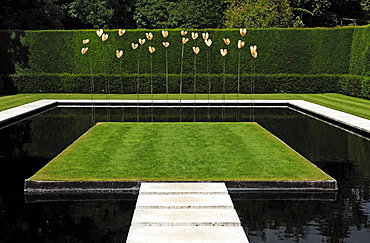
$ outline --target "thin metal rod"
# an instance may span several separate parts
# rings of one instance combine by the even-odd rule
[[[94,79],[93,74],[92,59],[91,54],[89,55],[90,59],[90,66],[91,82],[91,92],[92,108],[92,112],[91,110],[92,116],[92,123],[94,126],[95,122],[95,104],[94,91],[95,93],[94,88]]]
[[[240,72],[241,66],[240,68],[241,54],[241,48],[239,49],[238,64],[238,68],[237,85],[237,96],[236,100],[237,106],[237,120],[239,123],[240,115],[240,111],[239,102],[240,96],[239,98],[240,92]]]
[[[154,120],[153,113],[154,108],[153,105],[154,100],[153,102],[153,71],[152,58],[152,54],[150,54],[150,73],[151,77],[150,80],[151,96],[151,122],[155,121]]]
[[[124,119],[124,107],[123,105],[124,101],[123,103],[124,98],[123,91],[123,84],[122,69],[122,62],[120,58],[120,82],[121,94],[122,110],[122,116],[121,120],[123,123]]]
[[[181,59],[180,74],[180,84],[179,88],[180,98],[180,115],[179,119],[180,117],[180,123],[182,120],[182,90],[183,74],[183,67],[184,51],[184,42],[182,45]]]
[[[194,118],[193,120],[195,123],[196,119],[196,83],[197,79],[196,78],[197,72],[196,63],[197,59],[196,56],[197,56],[195,53],[194,58],[194,80],[193,84],[194,88],[193,86],[194,92]]]
[[[137,55],[137,122],[141,121],[140,120],[139,111],[139,107],[140,91],[140,76],[139,78],[140,74],[140,47],[139,47]]]
[[[225,104],[225,81],[226,77],[225,75],[226,69],[225,65],[226,67],[226,59],[227,58],[223,57],[223,77],[222,94],[222,120],[224,120]]]
[[[168,81],[169,83],[168,76],[168,54],[167,47],[165,51],[166,61],[166,122],[168,117],[168,112],[167,108],[168,104],[167,105],[168,101]]]

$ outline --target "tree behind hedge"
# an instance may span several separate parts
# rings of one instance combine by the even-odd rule
[[[292,10],[289,4],[288,0],[242,0],[244,1],[233,0],[230,5],[225,15],[226,20],[224,25],[229,28],[259,28],[282,27],[291,27],[296,25],[293,15]]]

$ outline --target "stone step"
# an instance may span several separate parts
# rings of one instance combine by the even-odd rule
[[[205,208],[233,209],[233,204],[229,195],[220,195],[216,194],[212,195],[192,194],[166,195],[147,195],[139,195],[136,206],[136,208],[168,209]]]
[[[247,243],[249,242],[242,227],[228,226],[156,226],[131,226],[129,234],[126,243],[161,243],[165,242],[178,243],[187,243],[191,242],[204,243]]]
[[[224,184],[225,183],[207,183],[189,182],[187,183],[142,183],[140,189],[140,194],[144,195],[157,194],[155,195],[162,194],[228,194],[228,191]]]
[[[142,183],[127,240],[128,243],[153,242],[169,242],[173,243],[182,242],[220,242],[224,243],[233,242],[240,242],[247,243],[248,239],[241,225],[240,221],[224,183]]]
[[[238,215],[234,209],[136,209],[133,216],[132,223],[133,226],[137,226],[141,225],[146,226],[241,226],[240,221]]]

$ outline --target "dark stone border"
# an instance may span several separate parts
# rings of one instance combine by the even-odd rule
[[[129,193],[137,193],[140,188],[140,182],[130,181],[43,181],[29,180],[25,180],[24,187],[26,193],[37,193],[58,192],[75,193],[92,192],[111,193],[115,192],[122,193],[122,192]]]
[[[59,192],[68,193],[132,193],[137,194],[140,188],[141,181],[45,181],[25,180],[24,186],[26,194],[51,193]],[[230,193],[235,193],[250,191],[300,191],[304,192],[321,191],[337,191],[338,189],[336,180],[330,180],[328,181],[224,181]],[[186,182],[200,182],[198,181],[185,181]],[[168,182],[166,181],[154,181],[157,182]],[[178,181],[178,182],[184,183],[184,181]]]
[[[329,180],[327,181],[226,181],[225,183],[228,190],[232,192],[253,191],[338,191],[337,180]]]

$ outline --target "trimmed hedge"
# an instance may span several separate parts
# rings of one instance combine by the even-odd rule
[[[165,74],[156,74],[151,78],[149,74],[137,75],[130,75],[126,74],[120,75],[81,75],[59,74],[26,74],[12,76],[19,93],[91,93],[91,84],[93,80],[95,93],[104,93],[108,92],[107,88],[109,83],[109,93],[137,93],[137,83],[139,79],[140,93],[150,93],[150,84],[152,79],[154,89],[153,93],[166,93]],[[251,93],[251,84],[254,83],[254,93],[313,93],[338,92],[337,85],[341,75],[309,75],[287,74],[244,74],[240,76],[240,93]],[[222,93],[224,80],[226,93],[237,93],[237,75],[200,74],[196,76],[196,93],[208,93],[209,81],[211,81],[211,93]],[[182,77],[183,93],[194,93],[194,75],[187,74]],[[169,93],[179,93],[180,75],[172,74],[169,77],[168,87]]]
[[[352,44],[351,51],[350,74],[359,75],[364,75],[369,76],[370,74],[370,48],[369,50],[370,44],[370,26],[360,28],[356,28],[353,35],[353,39]]]
[[[186,37],[190,39],[184,46],[183,71],[184,93],[193,93],[194,63],[196,57],[197,85],[197,93],[208,92],[208,80],[212,81],[212,93],[222,93],[224,60],[225,70],[226,92],[236,92],[237,88],[238,58],[240,53],[241,93],[250,93],[250,83],[254,80],[256,93],[274,93],[278,92],[301,93],[336,92],[369,99],[370,50],[370,26],[360,27],[300,29],[250,29],[245,37],[241,37],[238,29],[228,29],[188,30]],[[41,31],[0,31],[1,74],[0,83],[0,93],[31,92],[66,92],[91,93],[91,75],[93,76],[95,93],[106,93],[109,80],[109,93],[121,93],[121,87],[124,87],[124,93],[136,93],[136,83],[139,76],[141,93],[150,93],[151,68],[152,66],[154,93],[165,93],[165,87],[166,50],[167,50],[169,77],[169,93],[179,93],[182,44],[180,30],[170,30],[167,38],[162,37],[161,30],[151,30],[155,37],[134,51],[131,47],[131,43],[137,43],[139,38],[145,38],[145,34],[148,30],[127,30],[123,36],[118,36],[117,30],[106,30],[110,37],[103,43],[94,30],[43,30]],[[212,47],[207,47],[202,38],[203,32],[208,32],[213,42]],[[258,45],[258,58],[253,60],[249,51],[249,45]],[[240,39],[246,41],[245,47],[239,50],[236,43]],[[196,56],[192,51],[192,46],[199,46],[202,51]],[[116,58],[115,53],[117,49],[125,51],[121,59]],[[228,54],[222,58],[219,49],[228,48]],[[151,55],[148,50],[148,45],[156,47],[156,51]],[[89,51],[84,55],[81,54],[81,47],[89,47]],[[222,38],[230,38],[231,44],[227,47]],[[191,37],[191,32],[196,32],[199,36],[195,41]],[[171,44],[167,49],[162,45],[163,40]],[[87,38],[91,39],[88,44],[83,44],[82,40]]]
[[[370,99],[370,77],[364,76],[348,75],[344,75],[339,78],[338,83],[339,88],[338,93],[341,93],[347,95],[361,98]]]
[[[238,29],[218,30],[214,29],[202,30],[189,30],[186,36],[190,40],[185,44],[183,73],[192,73],[194,68],[194,59],[195,55],[192,50],[193,45],[200,47],[200,52],[197,56],[197,68],[200,73],[208,73],[207,66],[207,55],[209,64],[209,72],[213,74],[222,73],[223,65],[223,58],[226,59],[226,73],[237,74],[239,51],[241,51],[241,73],[262,73],[266,74],[283,73],[318,74],[348,74],[351,53],[347,51],[351,48],[354,28],[312,29],[250,29],[245,37],[241,37]],[[167,40],[171,45],[167,48],[168,56],[169,73],[180,74],[182,45],[180,30],[170,30],[167,38],[162,37],[161,30],[150,30],[154,36],[153,40],[148,40],[136,50],[131,49],[131,43],[138,43],[139,38],[145,39],[146,30],[127,30],[123,36],[119,36],[116,30],[105,30],[110,36],[104,43],[96,34],[94,30],[57,31],[43,31],[27,31],[25,37],[25,44],[28,48],[29,52],[28,68],[22,72],[29,73],[56,73],[89,74],[93,68],[94,74],[120,74],[120,66],[125,73],[137,74],[137,59],[140,63],[140,73],[150,73],[150,54],[147,46],[153,46],[157,49],[152,55],[153,73],[165,73],[165,63],[166,49],[161,43]],[[207,31],[213,42],[212,47],[206,47],[201,35]],[[255,61],[251,56],[249,49],[250,45],[257,45],[259,56]],[[247,44],[240,50],[236,47],[239,39],[244,40]],[[227,57],[221,57],[219,49],[228,48]],[[123,49],[124,53],[121,59],[116,58],[115,51]],[[230,38],[232,43],[228,46],[224,43],[223,38]],[[191,37],[191,32],[196,32],[199,36],[195,41]],[[80,54],[83,47],[90,47],[85,55]],[[84,45],[81,40],[89,38],[90,42]],[[254,64],[255,70],[251,69]]]

